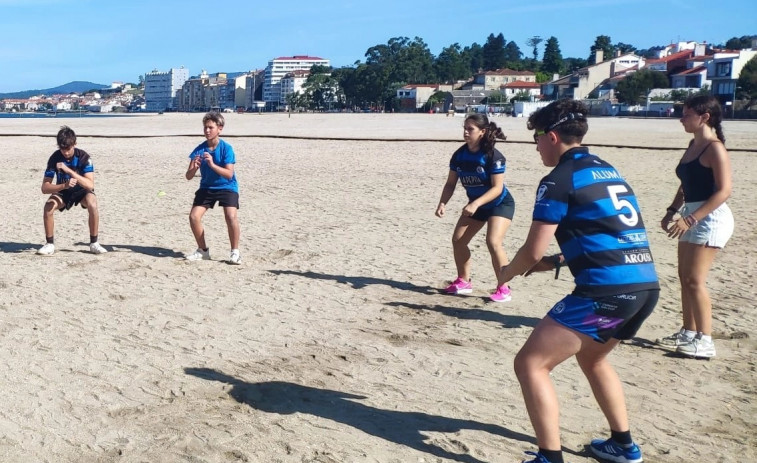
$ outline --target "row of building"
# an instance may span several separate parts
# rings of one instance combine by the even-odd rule
[[[198,76],[190,77],[189,70],[183,67],[170,69],[164,72],[155,70],[144,75],[144,93],[147,111],[204,111],[209,109],[232,110],[239,108],[252,109],[266,107],[275,109],[285,106],[289,95],[300,91],[313,66],[330,67],[330,60],[309,56],[292,56],[272,59],[264,70],[241,73],[223,73],[209,74],[203,70]]]
[[[473,79],[455,88],[443,85],[408,85],[396,91],[402,107],[408,109],[422,108],[434,92],[443,91],[450,93],[442,108],[436,109],[446,111],[481,105],[493,93],[497,92],[510,99],[517,94],[528,96],[533,101],[563,98],[604,100],[608,103],[605,107],[610,108],[612,102],[617,101],[615,89],[618,83],[640,69],[648,69],[665,73],[669,81],[669,89],[656,89],[647,96],[668,94],[674,89],[697,90],[705,87],[725,105],[733,105],[735,101],[737,81],[744,66],[757,55],[757,41],[753,41],[751,49],[733,50],[723,50],[711,49],[706,43],[680,42],[663,48],[656,59],[646,59],[633,53],[618,53],[606,60],[601,50],[596,51],[596,63],[577,70],[565,76],[555,75],[551,81],[538,85],[534,72],[505,69],[487,71],[476,74]]]

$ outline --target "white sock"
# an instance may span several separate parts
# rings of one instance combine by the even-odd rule
[[[689,340],[693,339],[697,334],[697,332],[695,331],[684,329],[683,329],[682,333],[683,337]]]
[[[700,339],[703,341],[710,343],[712,342],[712,338],[711,335],[705,335],[701,333],[700,334]]]

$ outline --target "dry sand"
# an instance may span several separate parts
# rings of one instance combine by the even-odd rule
[[[513,280],[513,302],[500,304],[486,302],[494,281],[483,233],[472,242],[474,293],[470,298],[441,295],[437,290],[455,276],[450,239],[456,216],[433,217],[452,151],[462,142],[462,119],[441,115],[331,114],[228,115],[225,134],[237,152],[240,186],[243,266],[227,266],[228,240],[221,210],[211,210],[204,221],[213,260],[189,264],[181,256],[195,249],[187,217],[196,182],[183,179],[189,153],[201,140],[201,113],[109,118],[0,119],[3,220],[0,226],[0,362],[0,462],[265,462],[330,463],[365,462],[519,462],[535,443],[512,366],[513,356],[553,303],[573,288],[567,271],[556,282],[550,273]],[[649,463],[757,461],[755,261],[755,152],[743,151],[757,147],[756,123],[725,122],[734,175],[734,191],[729,203],[736,217],[736,234],[715,261],[710,280],[718,356],[710,361],[683,360],[650,343],[681,325],[675,245],[657,226],[678,185],[673,170],[689,138],[675,119],[592,119],[586,143],[672,148],[668,150],[601,147],[593,150],[615,165],[636,190],[648,229],[662,287],[660,304],[634,340],[619,347],[612,357],[625,386],[634,435]],[[101,215],[101,243],[112,252],[98,257],[87,253],[87,214],[79,209],[56,215],[56,255],[46,259],[33,253],[43,242],[41,180],[59,125],[66,123],[77,131],[80,146],[93,156]],[[560,398],[563,445],[570,463],[593,462],[583,446],[593,437],[605,437],[608,428],[574,360],[555,369],[553,376]],[[522,118],[498,118],[510,139],[499,147],[508,158],[506,182],[517,202],[516,217],[504,245],[511,257],[526,238],[536,183],[545,173]],[[459,185],[449,209],[463,208],[464,193]],[[338,138],[414,139],[424,141],[343,141]],[[326,140],[275,137],[322,137]]]

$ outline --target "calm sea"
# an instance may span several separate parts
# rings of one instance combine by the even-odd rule
[[[4,112],[0,113],[0,118],[68,118],[105,117],[126,117],[133,116],[133,114],[113,113],[98,114],[94,113],[85,113],[87,112],[80,113],[71,111],[73,112],[60,112],[55,114],[37,113],[10,113]]]

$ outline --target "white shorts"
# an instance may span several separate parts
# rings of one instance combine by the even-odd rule
[[[699,221],[696,225],[685,232],[679,239],[679,241],[719,248],[723,248],[733,233],[734,229],[734,220],[731,209],[724,203],[709,214],[703,219]],[[696,211],[705,201],[695,202],[685,203],[681,211],[681,215],[685,217]]]

